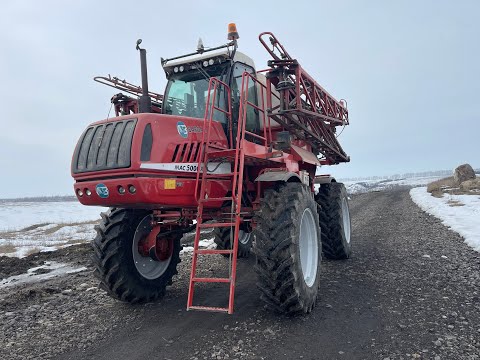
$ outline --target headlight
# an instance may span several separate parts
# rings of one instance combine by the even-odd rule
[[[210,64],[209,63],[206,59],[203,63],[203,66],[206,67]]]
[[[209,65],[213,65],[214,63],[214,59],[211,59],[208,61]]]
[[[180,66],[179,69],[180,72],[183,72],[184,70],[184,66]]]
[[[179,69],[178,67],[174,67],[173,71],[174,69],[174,73],[178,73]]]

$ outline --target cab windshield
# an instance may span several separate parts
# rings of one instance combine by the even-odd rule
[[[210,66],[201,68],[203,71],[195,69],[172,75],[168,82],[163,103],[164,113],[168,114],[199,118],[204,118],[207,98],[208,98],[209,81],[210,77],[215,77],[224,82],[225,82],[228,65],[229,63]],[[225,107],[225,99],[223,87],[220,87],[216,97],[216,105],[224,110]],[[226,124],[226,119],[225,114],[219,111],[215,111],[213,119]]]

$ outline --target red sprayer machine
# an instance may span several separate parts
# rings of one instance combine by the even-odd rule
[[[228,44],[206,50],[200,40],[196,52],[161,60],[168,82],[163,96],[148,90],[146,52],[136,41],[141,61],[142,87],[136,86],[114,77],[95,77],[98,81],[124,91],[111,98],[116,116],[89,125],[80,138],[74,153],[71,168],[76,196],[82,204],[111,207],[97,227],[97,235],[93,242],[95,270],[101,286],[111,296],[125,302],[151,302],[161,297],[177,272],[183,234],[196,229],[189,282],[187,309],[233,312],[237,259],[248,256],[252,250],[257,258],[254,268],[261,297],[269,308],[286,314],[307,313],[314,307],[318,291],[321,258],[344,259],[350,256],[350,217],[345,187],[327,175],[316,175],[317,167],[350,161],[338,141],[336,129],[349,124],[346,102],[336,100],[307,73],[296,59],[291,56],[273,34],[268,32],[260,34],[259,40],[271,56],[266,70],[257,71],[252,59],[237,50],[238,33],[234,24],[229,24]],[[223,283],[228,289],[224,304],[197,303],[193,299],[198,283]],[[225,276],[208,276],[201,269],[217,253],[225,258]],[[216,248],[199,248],[200,236],[207,229],[213,230]]]

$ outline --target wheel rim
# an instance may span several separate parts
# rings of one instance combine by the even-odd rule
[[[342,200],[342,209],[343,229],[344,233],[347,243],[350,243],[351,231],[351,225],[350,220],[348,203],[346,198],[344,197]]]
[[[151,222],[151,216],[147,214],[142,220],[137,227],[134,236],[132,244],[132,248],[133,260],[136,268],[139,274],[143,277],[149,280],[153,280],[158,278],[164,274],[168,267],[171,261],[172,255],[167,259],[163,261],[156,261],[149,257],[142,256],[139,252],[138,247],[139,242],[143,239],[149,234],[152,229]]]
[[[304,210],[301,218],[299,239],[300,259],[304,280],[307,286],[310,287],[315,283],[318,265],[318,236],[312,211],[308,208]]]
[[[241,245],[247,245],[250,240],[251,232],[246,232],[243,230],[239,230],[239,243],[243,244]]]

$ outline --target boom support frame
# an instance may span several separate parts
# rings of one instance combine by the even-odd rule
[[[267,62],[270,69],[266,72],[267,82],[267,108],[268,116],[292,133],[298,138],[309,143],[320,158],[320,163],[330,165],[350,161],[349,157],[342,148],[337,139],[336,126],[345,126],[349,124],[348,113],[345,99],[339,102],[314,80],[300,65],[297,60],[292,58],[272,33],[264,32],[259,35],[259,40],[273,58]],[[272,108],[272,85],[280,94],[280,104]],[[269,37],[271,48],[264,39],[265,35]]]

